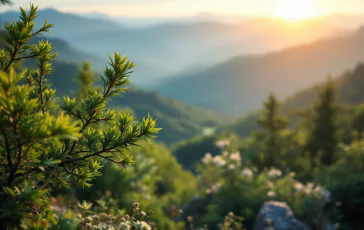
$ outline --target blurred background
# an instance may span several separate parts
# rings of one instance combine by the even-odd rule
[[[139,201],[142,206],[156,210],[155,229],[192,229],[200,227],[215,229],[229,213],[244,218],[242,222],[247,229],[260,230],[267,219],[275,221],[282,217],[278,208],[293,211],[294,216],[281,220],[291,229],[304,229],[303,225],[312,229],[364,229],[364,145],[362,133],[364,129],[364,20],[364,1],[358,0],[153,0],[33,0],[40,10],[36,23],[39,27],[46,19],[55,27],[45,36],[60,54],[54,65],[54,71],[49,79],[56,89],[58,98],[68,94],[76,94],[80,87],[75,80],[83,70],[99,78],[106,66],[109,55],[117,51],[136,63],[130,87],[121,97],[113,99],[111,106],[118,110],[133,113],[139,120],[149,112],[162,130],[153,144],[135,148],[131,152],[138,163],[127,171],[112,165],[105,167],[103,176],[92,188],[54,192],[54,204],[60,207],[82,200],[106,199],[120,208],[131,200]],[[0,7],[0,24],[19,19],[19,6],[29,10],[30,1],[14,0],[12,5]],[[265,206],[271,206],[272,213],[262,213]]]

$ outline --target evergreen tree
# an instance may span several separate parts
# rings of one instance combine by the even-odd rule
[[[334,161],[335,150],[338,144],[337,131],[338,131],[337,122],[337,108],[335,104],[335,92],[334,85],[330,77],[319,95],[319,101],[314,105],[314,109],[315,115],[313,121],[313,125],[312,129],[309,134],[309,139],[307,145],[310,152],[313,158],[317,157],[321,163],[325,165],[331,165]]]
[[[80,99],[84,98],[95,90],[95,86],[94,83],[96,82],[95,73],[92,69],[92,65],[88,62],[84,62],[79,72],[77,78],[75,79],[76,83],[78,83],[80,87],[76,95],[77,98]]]
[[[31,39],[48,31],[53,26],[45,22],[39,29],[35,29],[34,21],[37,16],[37,8],[32,5],[28,13],[21,8],[20,20],[5,25],[7,31],[5,48],[0,51],[0,194],[0,229],[25,227],[30,224],[34,230],[42,228],[43,218],[52,219],[52,224],[57,221],[50,215],[52,211],[49,207],[48,191],[53,187],[68,186],[75,182],[79,183],[83,186],[91,186],[91,181],[101,173],[102,164],[97,160],[110,161],[123,166],[131,165],[135,162],[127,152],[129,146],[136,145],[138,141],[152,137],[159,131],[154,120],[149,116],[140,123],[135,121],[131,115],[119,114],[105,107],[111,97],[116,96],[123,92],[135,65],[124,57],[117,53],[110,57],[109,65],[106,69],[102,78],[103,86],[101,91],[89,93],[80,101],[66,97],[58,110],[48,105],[56,93],[45,77],[52,72],[52,62],[58,55],[52,51],[51,43],[41,41],[35,45],[30,45]],[[37,69],[17,72],[13,68],[14,64],[27,59],[34,59],[37,64]],[[36,223],[41,225],[37,228]]]
[[[356,108],[354,117],[352,121],[352,129],[357,132],[359,139],[362,139],[364,131],[364,104],[361,104]]]
[[[288,120],[280,114],[280,105],[274,94],[270,94],[268,98],[264,103],[264,110],[262,115],[257,122],[261,129],[254,133],[256,140],[260,147],[260,151],[259,158],[257,163],[262,170],[265,167],[278,167],[280,164],[279,160],[280,156],[283,146],[283,142],[281,134],[283,130],[287,128],[288,124]]]

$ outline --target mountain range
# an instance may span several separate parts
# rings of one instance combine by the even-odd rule
[[[344,71],[347,67],[364,60],[364,54],[360,48],[364,41],[364,26],[353,33],[338,34],[336,38],[326,38],[315,42],[283,49],[283,50],[264,54],[239,56],[209,68],[197,71],[191,70],[168,79],[162,83],[157,88],[163,95],[175,98],[180,101],[205,107],[229,114],[241,114],[253,111],[259,108],[260,104],[267,96],[271,92],[275,93],[278,97],[282,99],[292,94],[298,90],[319,82],[327,78],[328,74],[336,75]]]
[[[169,98],[164,97],[155,92],[137,89],[132,86],[120,97],[115,97],[109,104],[114,108],[132,113],[137,119],[141,119],[149,114],[154,118],[158,120],[158,126],[164,128],[159,134],[157,140],[165,143],[169,145],[196,135],[203,135],[216,129],[220,128],[228,123],[229,117],[213,111],[206,109],[181,103]],[[53,72],[48,78],[50,82],[56,90],[56,98],[59,99],[66,95],[72,96],[78,90],[78,86],[74,80],[78,74],[79,69],[82,63],[87,60],[106,67],[106,63],[96,57],[75,49],[64,40],[55,38],[42,37],[43,40],[48,40],[54,47],[54,51],[59,53],[57,60],[53,62]],[[4,31],[0,31],[0,48],[4,47]],[[34,67],[34,62],[24,62],[25,67]],[[30,42],[37,43],[41,38],[37,38]],[[97,80],[101,74],[97,72]],[[130,78],[133,80],[134,76]]]
[[[126,110],[131,112],[138,120],[150,114],[153,118],[157,119],[157,125],[163,129],[158,135],[158,140],[170,145],[197,135],[205,135],[206,131],[218,129],[226,125],[229,121],[229,117],[213,111],[206,109],[181,103],[169,98],[164,97],[155,92],[137,89],[131,86],[122,96],[113,98],[110,104],[113,108]],[[62,61],[56,61],[54,64],[54,71],[49,79],[57,91],[57,97],[62,97],[65,95],[72,95],[78,88],[74,80],[78,73],[79,65]]]
[[[194,137],[180,142],[173,146],[173,153],[177,159],[186,169],[193,170],[194,164],[200,160],[207,151],[213,154],[218,154],[221,150],[215,146],[215,142],[221,138],[221,136],[225,138],[227,134],[233,133],[240,138],[246,138],[259,128],[257,123],[261,110],[257,110],[234,121],[220,129],[216,134],[209,136],[204,136]],[[350,106],[345,108],[350,108],[345,112],[349,112],[349,118],[353,117],[356,109],[350,109],[363,104],[364,102],[364,63],[360,63],[351,68],[332,78],[336,92],[336,101],[342,105]],[[312,108],[313,104],[318,100],[318,95],[325,85],[324,81],[321,82],[302,89],[291,95],[282,101],[282,109],[285,115],[292,111],[307,111],[307,109]],[[338,121],[345,124],[349,121]]]
[[[131,60],[135,61],[139,67],[135,74],[135,84],[144,88],[149,88],[158,84],[160,79],[174,77],[179,73],[199,70],[216,65],[237,55],[243,55],[263,53],[272,50],[277,50],[287,46],[291,46],[312,41],[324,37],[329,37],[339,33],[346,33],[348,28],[341,26],[336,26],[337,22],[315,19],[303,22],[298,25],[285,22],[277,19],[259,18],[249,18],[240,22],[228,23],[219,22],[216,16],[207,15],[197,16],[194,20],[164,23],[147,27],[133,28],[122,26],[122,22],[104,16],[90,17],[60,12],[54,9],[41,10],[36,22],[40,24],[46,19],[51,23],[55,25],[50,36],[62,39],[68,42],[78,49],[97,56],[105,62],[107,55],[117,51],[123,54],[127,54]],[[17,19],[17,13],[11,11],[0,14],[0,21],[11,21]]]
[[[226,116],[220,114],[240,115],[256,110],[271,90],[281,98],[287,97],[298,90],[319,82],[326,78],[328,73],[338,74],[347,67],[364,59],[364,53],[359,51],[364,39],[364,27],[352,32],[343,26],[336,26],[335,17],[325,20],[310,20],[303,23],[294,25],[278,20],[259,18],[247,19],[240,23],[229,24],[208,20],[203,20],[190,23],[174,23],[142,28],[126,28],[107,17],[84,17],[73,14],[63,13],[53,9],[47,9],[40,12],[39,22],[47,19],[55,25],[49,38],[60,54],[59,59],[55,64],[55,71],[51,79],[61,96],[76,89],[73,80],[81,63],[86,60],[90,61],[99,72],[106,64],[106,54],[110,54],[122,46],[121,54],[130,54],[129,58],[136,61],[137,67],[133,79],[137,87],[143,86],[161,92],[161,94],[134,88],[123,97],[128,100],[116,99],[114,106],[130,107],[139,117],[149,111],[160,119],[166,131],[160,138],[168,144],[203,133],[205,128],[218,128],[226,124]],[[17,17],[15,12],[0,13],[1,21],[12,21]],[[176,72],[180,73],[165,76],[164,80],[159,80],[164,74]],[[354,19],[339,16],[349,21]],[[280,48],[290,44],[291,48]],[[307,43],[302,46],[295,43]],[[197,105],[201,107],[185,105],[187,104]],[[170,133],[176,133],[175,137]]]

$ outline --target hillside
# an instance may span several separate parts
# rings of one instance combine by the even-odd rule
[[[234,133],[240,138],[248,137],[252,132],[258,128],[256,121],[259,115],[259,111],[256,111],[237,120],[221,129],[218,133],[212,136],[206,137],[192,138],[177,144],[174,149],[174,154],[179,162],[187,169],[192,169],[195,162],[199,160],[207,152],[211,152],[212,154],[216,154],[220,151],[215,145],[215,141],[219,139],[219,137],[225,133]],[[358,64],[353,68],[335,77],[334,82],[337,92],[337,102],[343,104],[356,106],[364,102],[364,64]],[[282,104],[282,109],[287,112],[297,109],[305,109],[312,105],[316,102],[318,93],[322,89],[324,82],[319,83],[301,90],[290,96],[285,99]]]
[[[159,140],[164,142],[170,144],[202,134],[210,129],[214,130],[226,123],[227,117],[216,112],[194,106],[185,105],[172,99],[160,96],[158,93],[140,90],[131,87],[122,97],[114,98],[111,103],[114,107],[131,109],[136,117],[140,119],[149,113],[158,120],[158,125],[163,128],[159,135]],[[52,43],[55,47],[55,51],[60,53],[58,60],[53,63],[54,67],[54,72],[49,78],[50,82],[53,84],[57,91],[56,97],[61,97],[67,94],[73,93],[77,90],[78,86],[73,80],[77,75],[81,63],[86,60],[101,67],[106,65],[106,62],[101,61],[96,57],[77,50],[73,48],[66,42],[60,39],[52,38],[44,38]],[[31,66],[35,63],[25,63],[26,66]],[[0,37],[5,35],[1,32]],[[2,46],[3,42],[0,42],[0,47]]]
[[[239,114],[249,112],[258,109],[261,103],[270,91],[274,92],[278,97],[282,99],[290,95],[298,90],[319,82],[326,78],[329,73],[336,75],[340,73],[353,64],[364,60],[364,54],[360,48],[364,41],[364,27],[354,33],[333,39],[327,39],[308,44],[285,49],[281,51],[273,52],[264,55],[244,56],[237,57],[218,65],[204,70],[195,72],[189,71],[167,80],[158,87],[159,90],[163,95],[171,97],[183,102],[202,106],[222,112],[233,114]],[[184,92],[188,87],[188,93]]]
[[[112,100],[111,105],[116,108],[124,108],[131,109],[135,116],[140,119],[149,113],[152,117],[158,120],[158,126],[164,129],[159,134],[158,140],[170,144],[202,134],[208,129],[214,129],[222,127],[228,121],[227,117],[213,111],[193,106],[185,105],[174,100],[161,96],[157,93],[130,88],[124,93],[122,97],[117,97]],[[60,97],[65,94],[69,94],[77,90],[77,85],[73,82],[78,70],[78,65],[60,61],[54,63],[55,72],[49,78],[51,82],[57,90],[57,96]]]
[[[337,101],[344,104],[353,105],[358,105],[364,101],[364,64],[359,62],[359,64],[335,78],[335,81],[337,93]],[[314,86],[304,89],[296,93],[288,98],[287,99],[284,105],[285,108],[301,108],[306,107],[312,105],[315,101],[317,93],[321,90],[323,84],[319,83]]]
[[[135,74],[135,84],[148,88],[159,83],[159,79],[172,76],[185,70],[197,71],[204,66],[212,66],[237,55],[265,52],[312,41],[317,39],[343,33],[342,27],[329,22],[318,20],[307,21],[298,25],[292,25],[283,21],[263,18],[254,18],[238,23],[223,23],[204,17],[200,20],[184,21],[176,23],[168,22],[155,26],[140,28],[126,28],[109,18],[98,17],[88,18],[72,14],[59,12],[53,9],[40,10],[40,16],[37,20],[38,24],[47,18],[54,26],[51,36],[63,39],[79,49],[95,55],[105,61],[108,54],[118,51],[129,56],[131,60],[136,61],[140,67]],[[15,12],[4,12],[0,17],[2,21],[14,20],[17,16]]]
[[[105,67],[104,63],[100,58],[93,54],[84,52],[74,48],[67,42],[61,39],[50,37],[43,37],[42,40],[46,40],[50,42],[54,48],[54,52],[58,52],[58,61],[62,61],[67,62],[80,64],[86,61],[91,62],[94,67],[95,68],[99,70],[100,69]],[[34,43],[39,43],[37,42],[42,39],[39,38],[37,38],[32,41]]]
[[[100,64],[103,63],[100,58],[99,58],[95,55],[85,52],[79,50],[70,45],[69,43],[62,39],[51,37],[43,36],[45,37],[39,38],[41,37],[36,37],[30,41],[32,44],[36,44],[41,40],[50,42],[54,48],[54,51],[58,53],[57,61],[75,63],[80,64],[86,61],[90,62],[98,69],[105,66]],[[0,30],[0,46],[2,49],[4,42],[5,32]]]
[[[122,27],[118,24],[112,21],[104,19],[98,18],[86,18],[70,13],[64,13],[52,8],[47,8],[49,9],[40,10],[38,16],[35,20],[36,25],[41,25],[46,19],[50,23],[54,25],[54,27],[50,36],[60,38],[67,38],[66,40],[75,36],[84,34],[91,31],[97,30],[98,32],[109,31],[114,29],[122,30]],[[8,11],[0,14],[0,18],[1,24],[7,21],[11,21],[18,20],[20,14],[16,11]]]

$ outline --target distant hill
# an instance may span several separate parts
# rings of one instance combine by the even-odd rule
[[[148,115],[148,113],[156,119],[159,127],[163,128],[159,135],[158,140],[164,142],[169,145],[185,139],[191,138],[198,135],[202,135],[206,129],[212,128],[217,129],[223,126],[229,121],[228,117],[212,111],[194,106],[185,105],[174,100],[161,96],[157,93],[130,88],[120,97],[115,97],[110,103],[113,107],[120,108],[127,108],[132,110],[135,116],[139,119]],[[60,97],[71,94],[76,91],[78,86],[75,84],[73,80],[77,74],[79,65],[60,61],[56,61],[54,64],[54,72],[49,78],[50,82],[53,84],[57,91],[57,96]]]
[[[50,37],[43,37],[41,38],[37,38],[32,41],[34,43],[38,43],[39,40],[46,40],[50,42],[54,48],[55,51],[58,52],[58,60],[67,62],[76,63],[80,64],[86,61],[91,62],[89,63],[93,64],[94,68],[99,69],[104,68],[106,64],[97,56],[93,54],[84,52],[76,49],[73,47],[67,42],[61,39]]]
[[[81,64],[86,61],[90,62],[94,67],[95,68],[99,70],[105,67],[106,63],[100,59],[100,58],[93,54],[78,50],[73,47],[67,42],[64,40],[57,38],[44,36],[42,37],[35,37],[31,42],[32,44],[36,44],[41,40],[47,41],[51,43],[54,48],[54,52],[58,53],[57,61]],[[0,31],[0,47],[2,48],[4,44],[4,40],[5,33],[4,31]]]
[[[252,132],[258,128],[256,122],[259,115],[259,111],[256,111],[237,120],[219,130],[219,132],[212,136],[206,137],[192,138],[188,140],[185,140],[175,145],[173,152],[179,162],[187,169],[192,170],[194,164],[202,158],[206,151],[214,154],[218,154],[219,150],[215,145],[215,141],[219,139],[219,136],[223,133],[232,133],[236,134],[241,138],[248,137]],[[334,82],[337,92],[337,102],[343,104],[354,106],[364,103],[364,64],[360,63],[353,68],[342,73],[334,78]],[[308,87],[299,91],[285,99],[282,104],[282,109],[286,112],[296,109],[303,109],[308,108],[316,102],[318,98],[318,94],[322,89],[324,85],[324,82],[320,82],[310,87]]]
[[[293,25],[281,20],[262,18],[246,20],[239,23],[222,23],[217,21],[213,15],[200,15],[189,21],[172,22],[144,28],[125,28],[113,19],[102,17],[95,17],[89,18],[67,13],[63,13],[52,9],[40,10],[37,22],[41,22],[46,19],[55,26],[52,30],[51,36],[63,39],[79,49],[96,55],[105,61],[108,54],[117,51],[127,55],[141,66],[135,74],[135,83],[146,88],[156,85],[162,77],[169,77],[181,72],[200,70],[203,66],[212,66],[237,55],[257,53],[261,53],[315,40],[320,38],[342,33],[342,28],[330,23],[318,20],[307,21],[298,25]],[[14,12],[4,12],[0,17],[2,21],[14,20],[18,15]]]
[[[350,105],[357,105],[364,102],[364,63],[359,63],[353,68],[336,77],[334,82],[336,86],[337,94],[337,98],[336,98],[339,103]],[[299,91],[291,96],[287,98],[284,104],[285,109],[292,108],[304,108],[312,105],[316,101],[318,92],[322,89],[324,83],[319,83],[315,85]]]
[[[78,15],[70,13],[64,13],[52,8],[48,8],[39,11],[38,17],[35,21],[36,25],[41,25],[46,19],[50,23],[54,25],[54,27],[50,36],[65,39],[69,41],[70,38],[87,33],[91,31],[95,31],[100,32],[114,30],[122,30],[122,27],[118,23],[102,18],[88,18],[82,17]],[[18,20],[19,16],[19,11],[8,11],[0,14],[0,20],[2,25],[4,22]],[[85,36],[84,39],[88,39]]]
[[[158,93],[140,90],[132,87],[121,97],[113,98],[111,105],[115,107],[131,109],[136,117],[140,119],[144,116],[151,114],[154,118],[158,119],[158,126],[164,129],[160,132],[158,140],[170,144],[202,134],[208,129],[216,129],[221,127],[228,122],[228,117],[220,114],[216,112],[194,106],[185,105],[172,99],[160,96]],[[73,93],[78,89],[78,85],[73,81],[77,75],[80,64],[86,60],[104,67],[108,64],[94,56],[77,50],[73,48],[66,42],[60,39],[43,37],[42,39],[51,42],[55,47],[55,51],[59,52],[59,56],[53,64],[54,70],[51,76],[47,77],[57,91],[56,96],[60,98],[64,95],[69,95]],[[4,44],[1,39],[5,36],[4,32],[0,32],[0,49]],[[26,62],[25,66],[31,66],[35,64]],[[32,43],[36,43],[39,39],[35,39]],[[134,80],[134,75],[131,79]]]
[[[162,95],[169,96],[186,103],[202,106],[222,112],[233,114],[238,114],[250,112],[259,108],[260,104],[270,92],[274,92],[278,97],[282,99],[290,95],[298,90],[319,82],[326,78],[329,73],[336,75],[340,73],[353,64],[364,60],[364,53],[360,48],[364,41],[364,27],[354,33],[331,39],[326,39],[305,45],[301,45],[279,51],[261,55],[240,56],[201,71],[187,71],[167,80],[158,87]]]

